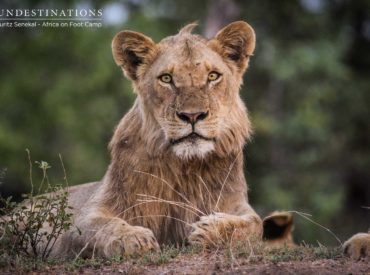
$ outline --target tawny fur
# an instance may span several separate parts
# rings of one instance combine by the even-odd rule
[[[265,243],[266,247],[272,248],[277,247],[293,247],[297,245],[294,242],[292,233],[294,229],[293,222],[293,214],[289,212],[281,211],[274,211],[267,216],[263,220],[263,239]]]
[[[182,244],[186,242],[212,245],[218,240],[226,241],[231,235],[245,238],[260,237],[262,228],[261,220],[248,203],[246,182],[243,172],[243,148],[252,131],[246,108],[239,95],[242,77],[255,46],[255,35],[252,28],[244,22],[234,22],[223,29],[212,40],[207,40],[198,35],[190,34],[194,24],[187,26],[177,35],[166,38],[156,44],[149,38],[136,32],[123,31],[114,38],[112,45],[114,59],[133,84],[137,97],[133,106],[118,124],[109,146],[111,154],[111,163],[102,181],[72,188],[70,198],[71,205],[75,208],[75,224],[83,234],[73,230],[64,235],[55,247],[54,254],[59,256],[92,255],[110,256],[116,254],[129,254],[159,248],[160,244]],[[189,113],[203,112],[207,117],[193,125],[182,121],[178,114],[182,112]],[[159,78],[164,73],[172,75],[172,83],[163,83]],[[219,79],[210,82],[207,77],[213,70],[220,74]],[[205,137],[180,140],[188,135],[193,131]],[[245,232],[238,235],[234,231]]]
[[[118,124],[109,146],[111,154],[111,163],[102,181],[69,188],[69,201],[74,210],[74,228],[59,238],[52,252],[53,257],[99,256],[108,257],[118,254],[130,254],[159,249],[161,244],[173,244],[180,245],[187,242],[209,246],[215,246],[259,238],[262,234],[262,222],[248,203],[246,182],[243,172],[243,148],[251,133],[251,127],[246,108],[239,95],[243,75],[255,46],[255,33],[247,23],[238,21],[231,24],[219,31],[213,39],[207,40],[198,35],[190,34],[195,24],[184,27],[177,35],[168,37],[157,43],[142,34],[130,31],[119,32],[113,40],[112,49],[114,60],[132,82],[137,97],[133,106]],[[267,240],[270,245],[294,245],[291,234],[293,226],[291,214],[275,213],[265,219],[265,228],[271,225],[282,232],[277,238],[273,232],[274,239]],[[370,234],[361,233],[351,238],[344,245],[346,253],[356,259],[370,254]],[[194,124],[184,122],[178,113],[203,113],[203,119]],[[164,73],[172,77],[172,83],[163,83],[160,79]],[[182,139],[194,131],[205,138]],[[221,76],[214,81],[208,81],[209,74],[215,71]]]
[[[344,253],[350,257],[355,260],[359,260],[361,258],[368,258],[369,261],[370,259],[370,231],[369,229],[369,233],[358,233],[354,235],[343,244],[344,252]]]

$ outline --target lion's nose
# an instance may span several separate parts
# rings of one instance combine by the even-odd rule
[[[184,112],[176,112],[176,114],[178,117],[180,119],[185,122],[189,123],[193,125],[197,122],[201,120],[204,120],[208,115],[208,111],[206,112],[186,113]]]

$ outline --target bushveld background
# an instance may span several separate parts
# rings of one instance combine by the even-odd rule
[[[370,181],[370,2],[365,0],[283,0],[279,1],[255,0],[248,1],[228,0],[182,0],[70,1],[1,1],[0,8],[64,8],[79,7],[103,9],[103,28],[44,28],[28,29],[0,28],[0,191],[2,196],[11,195],[20,201],[21,194],[29,191],[27,154],[24,149],[29,148],[34,160],[47,160],[50,164],[49,175],[56,182],[63,182],[63,170],[60,165],[58,154],[62,154],[70,184],[78,184],[101,179],[109,163],[107,145],[115,126],[131,105],[135,97],[130,84],[113,62],[110,45],[113,35],[124,28],[145,33],[156,41],[175,33],[185,24],[196,20],[200,23],[196,31],[210,38],[224,25],[235,20],[245,20],[253,26],[257,34],[257,47],[250,64],[241,93],[249,110],[254,127],[254,138],[245,148],[245,171],[250,189],[250,201],[261,217],[276,209],[301,211],[312,214],[314,220],[329,228],[343,240],[353,233],[367,230],[370,223]],[[295,240],[330,245],[337,244],[333,237],[316,225],[296,217]]]

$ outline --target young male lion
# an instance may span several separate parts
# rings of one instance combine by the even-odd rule
[[[132,82],[137,97],[133,106],[122,119],[117,127],[110,143],[111,163],[102,181],[71,188],[69,201],[75,210],[75,224],[81,233],[72,230],[61,237],[54,248],[53,256],[98,255],[107,257],[117,254],[129,254],[159,249],[160,244],[200,243],[209,246],[235,241],[262,237],[262,221],[248,203],[247,187],[243,172],[243,148],[252,131],[246,108],[239,95],[242,78],[255,47],[255,34],[251,26],[239,20],[223,28],[210,40],[191,33],[196,24],[185,26],[177,35],[168,37],[156,44],[147,36],[133,31],[122,31],[113,38],[112,47],[114,60]],[[286,214],[278,213],[265,219],[265,236],[271,236],[273,244],[291,242],[292,220]],[[349,252],[359,250],[350,241]]]
[[[71,188],[70,203],[76,210],[75,223],[81,232],[73,231],[66,233],[54,248],[54,255],[73,255],[82,251],[86,254],[93,253],[107,257],[116,254],[130,254],[159,248],[159,244],[181,244],[186,241],[208,245],[229,241],[231,237],[236,241],[240,238],[260,237],[262,232],[262,221],[249,204],[247,198],[247,187],[243,172],[243,147],[252,132],[246,108],[239,95],[242,78],[255,47],[255,34],[251,26],[239,20],[227,26],[218,32],[215,37],[209,40],[191,33],[196,24],[185,26],[177,35],[168,37],[157,43],[145,35],[130,31],[122,31],[113,38],[112,47],[114,60],[132,82],[137,97],[133,106],[122,119],[116,129],[109,146],[111,153],[111,163],[102,181]]]

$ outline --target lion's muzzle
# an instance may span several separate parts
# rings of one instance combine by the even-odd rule
[[[198,112],[192,113],[180,112],[176,112],[177,117],[181,120],[187,123],[190,123],[194,129],[195,122],[196,123],[201,120],[203,120],[208,117],[209,112],[208,111],[206,112]]]

